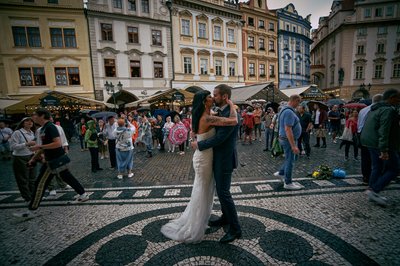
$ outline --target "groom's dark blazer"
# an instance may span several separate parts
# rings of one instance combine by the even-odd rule
[[[236,144],[237,130],[237,126],[216,126],[216,134],[211,138],[198,142],[198,147],[200,151],[210,148],[213,148],[213,167],[214,173],[223,171],[224,173],[231,172],[236,168],[238,163],[237,156]],[[224,117],[230,117],[230,107],[229,105],[223,110],[219,116]]]

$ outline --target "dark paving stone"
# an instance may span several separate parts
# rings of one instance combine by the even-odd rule
[[[306,239],[293,233],[285,231],[277,230],[272,230],[274,231],[269,231],[261,235],[260,241],[260,245],[264,252],[270,256],[278,260],[292,263],[301,262],[307,261],[312,258],[313,254],[313,249]]]
[[[134,235],[125,235],[113,239],[108,242],[102,246],[99,250],[96,255],[95,262],[101,265],[107,266],[110,265],[125,265],[133,262],[143,254],[147,246],[147,243],[142,237]]]

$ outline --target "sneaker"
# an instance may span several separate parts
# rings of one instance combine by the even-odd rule
[[[104,159],[104,156],[101,156],[100,159]]]
[[[85,194],[79,195],[78,196],[75,200],[74,202],[76,203],[80,203],[85,202],[89,200],[89,195],[88,197],[87,193],[83,193]]]
[[[122,178],[123,180],[123,175],[119,175],[121,174],[117,175],[117,178],[121,180]]]
[[[128,178],[132,178],[134,175],[134,173],[129,173],[128,176]]]
[[[279,174],[279,171],[278,171],[273,174],[273,175],[280,178],[283,183],[285,183],[285,177],[284,176]]]
[[[52,190],[49,192],[49,196],[54,196],[52,197],[56,196],[56,190]]]
[[[305,151],[301,151],[301,155],[305,155],[307,153]]]
[[[369,200],[374,202],[381,206],[387,206],[387,200],[386,198],[381,196],[377,193],[374,192],[370,190],[369,189],[366,193],[368,197]]]
[[[290,190],[298,190],[302,189],[302,186],[298,185],[300,184],[295,183],[291,182],[293,183],[286,184],[285,182],[284,187],[284,188]]]
[[[337,144],[337,140],[336,139],[332,141],[334,142],[332,143]]]
[[[259,138],[259,142],[262,142],[261,138],[260,140]]]
[[[14,217],[26,219],[31,219],[37,216],[37,212],[28,210],[26,211],[15,213],[12,214]]]

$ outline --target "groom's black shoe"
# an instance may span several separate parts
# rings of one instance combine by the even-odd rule
[[[230,231],[224,235],[220,240],[221,243],[228,243],[234,241],[235,239],[239,239],[242,235],[242,233],[243,232],[239,231],[234,232]]]
[[[208,225],[208,226],[213,227],[221,227],[228,224],[228,222],[220,218],[216,220],[209,220]]]

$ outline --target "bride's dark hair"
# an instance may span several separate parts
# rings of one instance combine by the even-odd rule
[[[201,117],[204,112],[205,108],[205,101],[207,97],[211,94],[208,90],[204,90],[198,92],[194,95],[192,113],[192,128],[194,133],[197,133],[199,129],[199,122]]]

